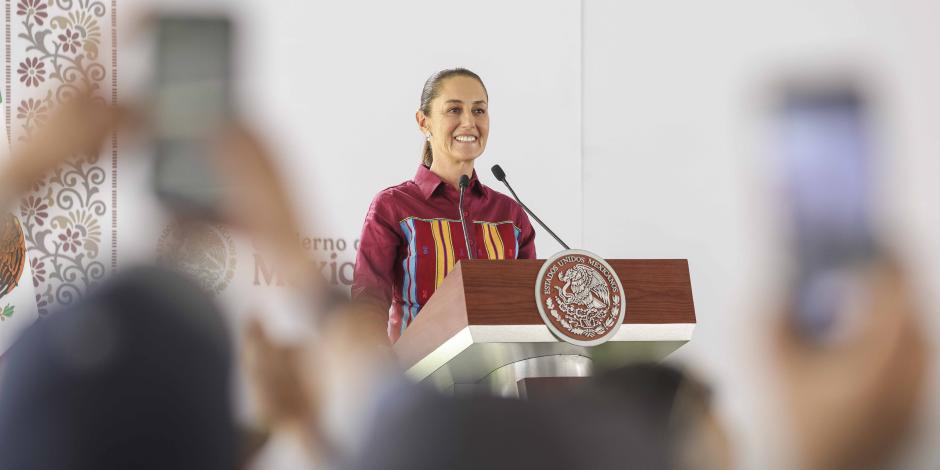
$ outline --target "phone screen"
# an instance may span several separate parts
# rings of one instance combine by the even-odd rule
[[[156,190],[160,197],[174,205],[201,211],[211,211],[218,206],[221,195],[221,184],[209,162],[210,138],[226,124],[231,114],[231,56],[232,28],[230,20],[224,17],[164,16],[156,21],[156,61],[153,97],[156,160],[154,177]]]
[[[872,232],[871,179],[872,142],[864,97],[853,86],[786,90],[778,110],[779,133],[778,150],[783,180],[784,197],[788,204],[797,269],[794,305],[796,326],[810,337],[823,338],[828,337],[843,319],[838,317],[853,290],[852,268],[870,259],[875,251]]]

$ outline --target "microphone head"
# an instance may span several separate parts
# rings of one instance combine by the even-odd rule
[[[505,173],[500,166],[500,165],[497,164],[492,166],[491,170],[494,176],[497,180],[501,182],[505,180]]]
[[[462,175],[459,181],[459,187],[462,188],[466,188],[468,187],[470,182],[470,178],[466,175]]]

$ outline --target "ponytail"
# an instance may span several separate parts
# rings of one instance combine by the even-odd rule
[[[430,168],[432,164],[433,160],[431,145],[430,141],[426,141],[423,148],[422,155],[422,163],[426,166]]]

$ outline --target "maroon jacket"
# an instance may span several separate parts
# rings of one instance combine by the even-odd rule
[[[460,222],[458,208],[459,192],[421,164],[414,179],[383,190],[374,199],[366,215],[357,256],[352,293],[354,299],[372,301],[389,310],[388,333],[391,341],[395,342],[459,260],[467,258],[467,249]],[[534,231],[522,207],[511,198],[481,184],[474,171],[469,187],[464,193],[464,214],[470,233],[471,251],[476,259],[535,259]]]

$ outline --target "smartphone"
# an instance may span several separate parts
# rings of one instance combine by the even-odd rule
[[[182,16],[164,15],[155,20],[155,68],[152,89],[155,160],[153,178],[156,193],[165,202],[177,209],[211,214],[219,208],[224,188],[210,160],[212,140],[232,119],[232,21],[225,16]]]
[[[843,318],[849,301],[859,293],[858,268],[871,261],[877,254],[873,226],[872,183],[873,137],[866,96],[857,85],[843,81],[838,83],[790,85],[782,90],[776,113],[778,168],[782,172],[783,188],[791,230],[791,240],[796,268],[793,292],[793,324],[808,339],[823,341],[831,340],[851,319]]]

